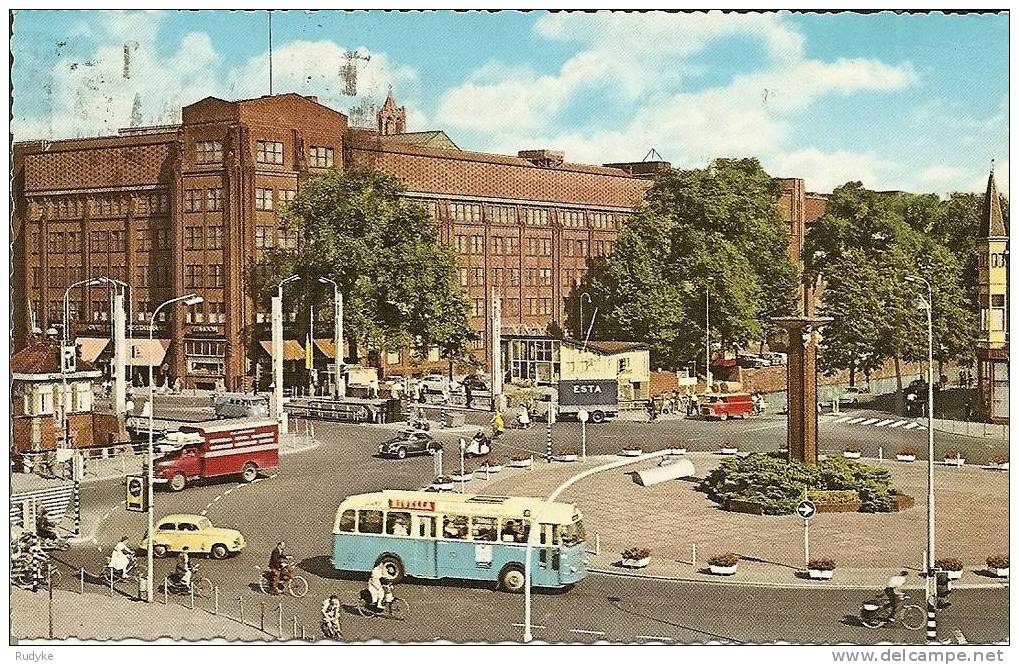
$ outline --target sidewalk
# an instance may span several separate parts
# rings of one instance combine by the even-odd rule
[[[111,640],[125,639],[140,640],[154,640],[162,638],[173,640],[268,641],[275,638],[257,629],[229,618],[198,609],[192,610],[182,605],[151,604],[93,593],[81,594],[63,590],[54,590],[54,639]],[[48,640],[48,594],[43,591],[35,593],[13,586],[11,594],[11,636],[18,640]]]
[[[817,515],[810,523],[810,555],[835,559],[837,566],[833,580],[819,581],[800,578],[804,561],[804,532],[802,520],[795,516],[761,516],[723,511],[696,488],[697,480],[674,480],[643,488],[631,478],[635,470],[658,465],[658,458],[600,472],[580,480],[564,492],[560,501],[574,502],[583,513],[592,570],[609,573],[735,584],[829,588],[879,588],[895,573],[903,569],[912,571],[908,588],[922,588],[922,554],[926,537],[925,500],[926,465],[869,460],[890,470],[896,487],[916,498],[918,506],[896,514],[826,513]],[[936,470],[938,493],[936,532],[937,557],[961,558],[966,571],[955,588],[1001,588],[1008,583],[986,575],[984,561],[988,555],[1008,553],[1008,474],[973,468]],[[532,470],[506,469],[486,480],[483,474],[466,485],[466,492],[545,497],[575,474],[624,458],[600,455],[585,462],[548,464],[537,457]],[[731,551],[741,556],[737,574],[731,577],[713,576],[705,570],[708,557]],[[639,572],[619,567],[621,551],[637,545],[652,549],[651,565]],[[691,453],[697,476],[702,477],[721,462],[721,457],[711,453]]]

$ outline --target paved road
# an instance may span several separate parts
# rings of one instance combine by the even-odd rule
[[[202,572],[220,587],[222,607],[234,612],[241,597],[250,616],[264,601],[273,624],[277,600],[261,595],[257,588],[258,574],[278,538],[286,539],[312,589],[305,599],[283,599],[285,617],[298,616],[301,624],[316,633],[318,607],[325,594],[334,593],[352,603],[364,580],[340,578],[330,567],[331,532],[337,505],[347,495],[385,488],[419,488],[431,480],[433,460],[427,456],[398,461],[373,458],[370,452],[393,431],[371,427],[318,422],[315,431],[324,444],[311,451],[285,456],[278,475],[249,485],[232,482],[193,487],[179,494],[157,493],[157,514],[206,511],[214,524],[242,529],[249,546],[240,556],[224,561],[202,561]],[[921,634],[892,630],[869,631],[845,619],[858,608],[866,593],[825,590],[762,589],[697,583],[655,582],[594,575],[567,593],[534,595],[535,638],[553,641],[645,641],[665,637],[678,642],[727,641],[877,642],[921,640]],[[522,598],[480,586],[406,582],[398,590],[411,604],[411,621],[402,622],[348,616],[344,628],[348,639],[489,641],[521,638]],[[590,454],[613,453],[637,435],[648,449],[682,442],[693,450],[713,450],[723,442],[735,442],[743,449],[775,450],[784,442],[784,420],[769,418],[746,422],[665,421],[657,423],[616,423],[588,428]],[[126,513],[119,504],[124,490],[118,482],[88,484],[83,492],[86,505],[110,514],[97,531],[100,547],[77,548],[59,555],[70,567],[99,572],[113,543],[123,534],[137,544],[144,530],[144,515]],[[1007,593],[994,591],[960,591],[943,619],[943,636],[958,627],[970,643],[1007,639]],[[497,457],[524,449],[544,453],[544,427],[524,432],[510,431],[495,447]],[[556,440],[579,440],[579,423],[556,423]],[[156,581],[160,582],[172,566],[172,560],[156,560]],[[439,434],[439,438],[453,445],[461,434]],[[921,440],[922,433],[902,433]],[[827,428],[837,434],[850,429]]]

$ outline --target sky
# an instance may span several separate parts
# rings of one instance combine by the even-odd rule
[[[442,129],[463,149],[510,154],[533,147],[564,150],[568,161],[594,164],[642,160],[652,148],[678,168],[704,168],[713,158],[753,156],[774,176],[803,178],[809,191],[827,192],[844,182],[858,180],[871,188],[930,192],[983,191],[992,159],[999,189],[1008,193],[1008,17],[1004,13],[977,15],[913,14],[703,13],[395,12],[389,11],[273,11],[273,91],[318,95],[320,102],[371,123],[375,115],[350,111],[380,105],[389,89],[408,112],[408,131]],[[210,95],[236,100],[268,94],[268,17],[265,11],[20,11],[15,12],[12,41],[13,129],[15,140],[114,134],[121,126],[179,123],[181,107]],[[347,96],[339,71],[349,61],[357,65],[357,94]]]

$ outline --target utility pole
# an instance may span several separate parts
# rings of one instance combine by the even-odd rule
[[[334,353],[335,373],[333,385],[333,396],[337,399],[345,398],[345,381],[343,374],[344,351],[343,322],[343,295],[340,291],[336,281],[326,277],[319,277],[319,282],[332,284],[333,288],[334,314]]]
[[[501,396],[503,388],[503,375],[501,363],[501,299],[494,288],[492,292],[491,341],[491,358],[490,362],[491,374],[492,410],[496,413],[499,409]]]
[[[114,351],[113,358],[113,398],[114,412],[119,415],[126,413],[126,331],[124,304],[124,295],[113,289],[113,313],[112,320]]]
[[[292,275],[279,282],[277,290],[277,295],[273,297],[271,317],[272,324],[272,335],[273,393],[271,403],[271,415],[279,425],[280,434],[288,434],[288,425],[283,406],[283,344],[283,311],[282,302],[284,285],[300,279],[299,275]]]

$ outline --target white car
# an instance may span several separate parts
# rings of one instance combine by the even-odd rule
[[[440,374],[428,374],[420,380],[420,384],[422,392],[438,393],[442,393],[448,390],[453,391],[455,384],[451,384],[447,376]]]
[[[773,352],[766,352],[760,355],[762,357],[769,361],[772,366],[782,365],[786,365],[788,361],[787,353]]]
[[[867,396],[866,392],[863,388],[852,386],[854,387],[847,387],[838,399],[840,406],[858,406]]]

